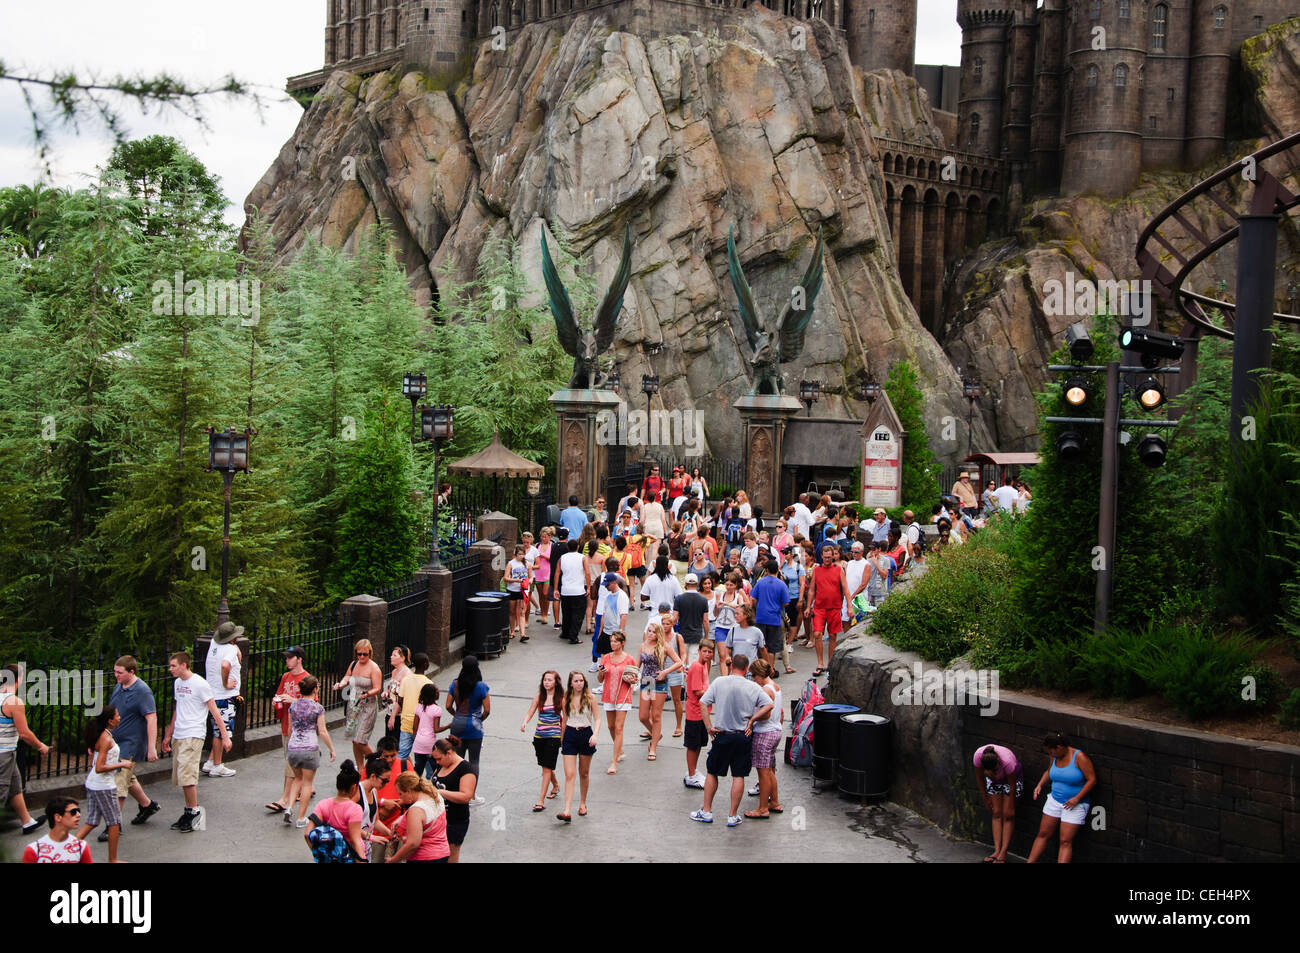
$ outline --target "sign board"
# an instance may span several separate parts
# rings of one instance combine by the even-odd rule
[[[882,393],[872,406],[862,431],[862,466],[859,498],[865,507],[895,508],[902,504],[901,496],[903,443],[906,434],[887,394]]]

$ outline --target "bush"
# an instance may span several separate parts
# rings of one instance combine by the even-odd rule
[[[1292,690],[1290,694],[1281,704],[1281,711],[1276,717],[1279,723],[1284,727],[1295,730],[1300,730],[1300,688]]]

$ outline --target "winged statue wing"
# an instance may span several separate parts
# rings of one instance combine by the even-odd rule
[[[750,287],[743,274],[733,238],[733,229],[729,226],[727,247],[730,278],[737,297],[740,312],[751,348],[757,349],[758,343],[757,339],[760,332],[758,314]]]
[[[603,352],[608,350],[614,343],[616,322],[622,307],[624,295],[630,278],[632,245],[630,233],[630,224],[626,226],[621,259],[613,280],[608,289],[595,314],[593,326],[597,350]]]
[[[792,309],[792,301],[788,300],[779,317],[777,324],[780,346],[780,361],[792,361],[799,356],[803,349],[806,332],[813,314],[815,300],[823,280],[824,244],[822,233],[819,227],[818,237],[811,261],[799,286],[803,289],[804,307],[800,310]]]
[[[558,340],[565,352],[572,356],[577,356],[579,352],[580,331],[573,312],[572,302],[561,280],[550,256],[544,232],[541,239],[543,277],[548,291],[550,307],[556,323]]]

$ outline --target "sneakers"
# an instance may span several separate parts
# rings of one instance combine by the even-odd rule
[[[713,816],[711,812],[707,812],[701,809],[698,809],[689,815],[691,819],[704,823],[713,823]]]
[[[742,817],[738,815],[736,816],[728,816],[727,823],[727,827],[736,827],[740,825],[742,821]]]
[[[469,803],[473,806],[479,806],[485,804],[486,802],[485,798],[476,795]]]
[[[302,829],[306,828],[307,822],[307,818],[299,818],[294,823],[295,828]]]
[[[200,771],[205,774],[208,774],[213,768],[215,766],[213,760],[209,757],[203,764]]]
[[[161,805],[156,801],[151,801],[149,805],[138,809],[137,815],[129,822],[133,825],[140,825],[144,823],[161,810]]]
[[[97,838],[97,843],[108,843],[109,837],[107,826],[99,835]]]
[[[698,775],[692,776],[688,775],[683,777],[683,783],[685,787],[693,789],[703,789],[705,785],[702,777]]]
[[[236,770],[229,768],[223,764],[215,766],[208,771],[208,776],[213,778],[232,777],[236,775]]]
[[[755,784],[747,791],[747,795],[751,797],[755,797],[759,796],[760,792],[760,787],[759,783],[755,782]]]
[[[171,825],[171,830],[187,833],[193,832],[194,828],[193,826],[195,815],[187,810],[179,820]]]
[[[593,674],[598,673],[599,669],[599,663],[594,661],[591,665],[588,670],[588,672]]]
[[[286,809],[283,814],[283,822],[287,825],[292,824],[294,821],[293,811],[290,809]]]
[[[29,823],[22,826],[21,831],[22,835],[29,835],[45,825],[45,821],[34,818]]]

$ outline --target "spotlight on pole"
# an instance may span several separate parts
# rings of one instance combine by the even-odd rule
[[[1066,330],[1066,344],[1072,360],[1076,363],[1085,363],[1091,358],[1094,352],[1094,345],[1090,338],[1085,322],[1077,322]]]
[[[1082,436],[1077,431],[1065,431],[1058,436],[1056,443],[1058,453],[1061,459],[1066,462],[1073,462],[1083,455],[1084,443]]]
[[[1153,468],[1161,467],[1165,463],[1167,447],[1165,441],[1159,436],[1155,434],[1147,434],[1140,442],[1138,448],[1139,457],[1146,466]]]
[[[1137,400],[1144,410],[1155,410],[1163,404],[1166,398],[1164,389],[1155,377],[1149,377],[1138,385],[1136,390]]]
[[[1151,370],[1158,366],[1161,359],[1177,360],[1183,353],[1185,345],[1183,341],[1176,336],[1144,328],[1126,327],[1120,332],[1119,341],[1121,348],[1139,353],[1142,366]]]
[[[1066,402],[1074,407],[1079,407],[1086,403],[1091,396],[1091,384],[1086,378],[1077,376],[1068,379],[1064,387],[1064,394]]]

